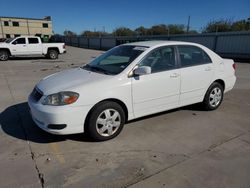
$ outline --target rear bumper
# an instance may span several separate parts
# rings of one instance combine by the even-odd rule
[[[225,93],[233,89],[234,86],[236,82],[236,76],[230,76],[232,77],[227,77],[225,80],[225,90],[224,91]]]

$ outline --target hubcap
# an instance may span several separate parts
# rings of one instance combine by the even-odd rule
[[[222,96],[222,92],[220,88],[216,87],[211,91],[209,98],[209,102],[212,107],[214,107],[218,106],[221,101]]]
[[[96,127],[97,131],[101,136],[105,136],[105,137],[113,135],[118,129],[120,127],[121,123],[121,117],[119,113],[119,112],[114,109],[107,109],[100,113],[100,114],[97,119],[96,123]]]
[[[55,53],[50,53],[50,56],[53,60],[56,56]]]
[[[3,53],[1,54],[0,55],[0,59],[2,60],[6,60],[7,59],[7,55]]]

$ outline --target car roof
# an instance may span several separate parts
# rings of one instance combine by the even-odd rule
[[[152,47],[166,45],[200,45],[198,44],[189,42],[175,41],[166,41],[160,40],[156,40],[154,41],[145,41],[135,42],[123,44],[124,45],[132,45],[141,46],[150,47],[148,48]]]

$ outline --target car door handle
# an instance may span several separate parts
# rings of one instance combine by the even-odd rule
[[[170,75],[170,78],[176,78],[180,76],[178,73],[174,73]]]
[[[213,69],[211,67],[207,67],[206,66],[205,71],[211,71]]]

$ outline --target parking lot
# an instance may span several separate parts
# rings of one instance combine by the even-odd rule
[[[62,55],[56,60],[50,60],[43,58],[27,58],[13,59],[6,62],[0,62],[0,149],[0,187],[149,187],[209,187],[250,187],[250,63],[237,63],[237,80],[235,88],[225,95],[223,103],[218,110],[208,112],[200,110],[199,106],[195,105],[173,110],[133,121],[126,124],[121,134],[115,139],[104,142],[91,142],[86,135],[80,134],[76,135],[62,136],[51,135],[37,128],[31,119],[28,111],[27,98],[37,82],[42,78],[50,74],[63,70],[80,66],[103,52],[71,47],[67,47],[67,54]]]

